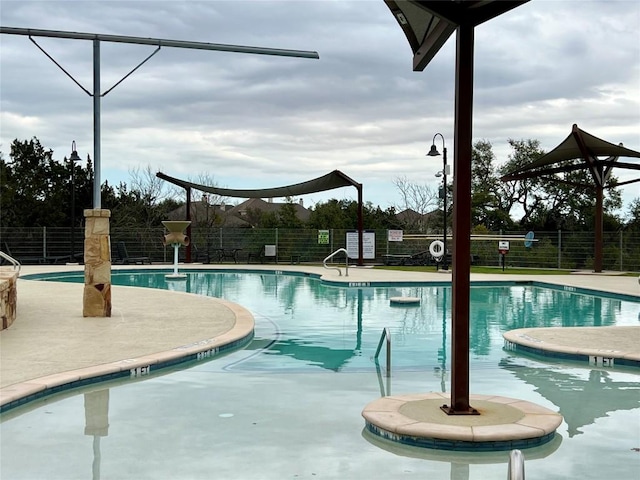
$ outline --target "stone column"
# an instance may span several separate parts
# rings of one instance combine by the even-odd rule
[[[85,282],[83,300],[83,317],[111,317],[111,268],[110,231],[109,220],[111,211],[103,209],[84,209],[85,223],[84,257],[85,269]]]

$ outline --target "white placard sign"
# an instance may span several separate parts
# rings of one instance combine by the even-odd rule
[[[393,242],[402,242],[403,240],[403,230],[388,230],[388,241]]]
[[[375,259],[375,232],[363,232],[363,259]],[[346,232],[346,248],[350,259],[358,259],[359,255],[358,242],[358,232]]]

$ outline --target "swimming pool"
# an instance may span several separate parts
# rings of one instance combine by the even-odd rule
[[[145,274],[113,272],[112,283],[176,289],[217,296],[242,304],[256,316],[255,341],[245,349],[190,368],[138,381],[96,385],[86,393],[69,394],[46,400],[18,415],[3,416],[1,467],[6,478],[98,478],[101,471],[105,478],[210,478],[214,471],[217,478],[425,478],[504,478],[508,454],[456,454],[388,445],[363,433],[362,407],[383,393],[408,393],[447,390],[449,383],[450,289],[440,285],[356,288],[333,287],[306,276],[264,274],[189,272],[187,282],[164,282],[164,272]],[[510,329],[534,326],[636,325],[640,302],[526,285],[472,287],[471,350],[471,391],[522,398],[561,412],[565,420],[554,443],[524,452],[527,459],[527,478],[637,478],[640,437],[638,425],[640,388],[635,370],[593,368],[580,364],[518,356],[503,350],[502,332]],[[378,377],[372,357],[383,327],[390,327],[393,340],[393,375],[388,385]],[[391,307],[389,297],[413,296],[421,299],[420,307]]]

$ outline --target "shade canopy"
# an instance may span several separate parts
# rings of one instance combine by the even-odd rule
[[[594,258],[594,272],[602,272],[603,264],[603,192],[605,188],[611,188],[640,181],[640,177],[610,185],[606,185],[614,167],[632,170],[640,170],[640,163],[618,162],[619,157],[640,158],[640,152],[626,148],[621,144],[617,145],[598,138],[580,129],[575,123],[571,132],[567,138],[553,150],[534,161],[501,177],[503,181],[512,181],[544,176],[547,180],[569,184],[578,187],[595,189],[595,200],[594,231],[595,235]],[[592,184],[567,180],[555,174],[572,172],[579,170],[589,170],[594,181]]]
[[[465,24],[476,26],[502,14],[528,1],[507,0],[493,1],[461,1],[457,0],[439,1],[397,0],[384,0],[399,24],[406,36],[414,55],[413,66],[413,71],[422,71],[456,30],[459,25]]]
[[[156,173],[157,177],[183,188],[187,191],[187,203],[186,207],[187,220],[190,220],[190,193],[193,189],[226,197],[247,198],[272,198],[289,197],[319,192],[347,186],[354,186],[358,193],[358,265],[364,265],[363,252],[363,186],[339,170],[334,170],[326,175],[304,182],[281,187],[262,189],[231,189],[199,184],[175,178],[160,172]],[[188,245],[187,250],[188,261],[190,261],[191,252]]]
[[[621,157],[640,158],[640,152],[626,148],[621,144],[616,145],[587,133],[574,124],[571,132],[562,143],[546,154],[534,161],[501,177],[503,181],[510,181],[587,169],[591,172],[596,185],[604,188],[613,168],[617,168],[640,171],[640,162],[634,163],[617,161]],[[640,177],[617,183],[616,186],[623,185],[640,181]],[[578,186],[593,187],[593,185],[575,184]],[[563,163],[569,160],[577,160],[577,162],[569,163]]]
[[[219,195],[224,197],[247,198],[282,198],[319,192],[347,186],[353,186],[360,189],[362,185],[338,170],[335,170],[326,175],[304,182],[281,187],[262,189],[235,189],[221,188],[214,186],[208,186],[194,183],[172,177],[160,172],[156,174],[157,177],[184,188],[191,188],[205,192]]]

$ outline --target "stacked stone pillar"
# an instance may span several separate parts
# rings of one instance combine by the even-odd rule
[[[111,264],[109,210],[101,209],[84,209],[85,225],[84,254],[85,272],[85,280],[83,300],[83,317],[111,317]]]

